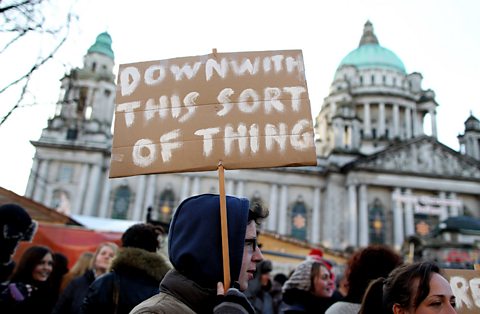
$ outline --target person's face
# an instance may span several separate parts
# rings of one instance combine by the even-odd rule
[[[253,279],[254,274],[256,269],[256,264],[263,260],[263,256],[258,246],[253,243],[256,242],[256,226],[254,221],[251,221],[247,226],[246,230],[244,251],[243,254],[242,264],[240,272],[239,279],[240,290],[243,291],[247,290],[249,280]]]
[[[325,266],[321,265],[320,268],[319,275],[315,276],[313,284],[314,284],[314,295],[318,297],[322,297],[326,298],[331,297],[334,291],[335,287],[334,281],[333,280],[332,275],[328,269]]]
[[[267,286],[270,280],[270,273],[264,273],[266,274],[261,274],[260,276],[260,280],[261,286]]]
[[[100,250],[96,258],[95,263],[95,269],[98,270],[105,271],[109,268],[111,260],[112,260],[115,254],[113,249],[111,247],[107,246],[103,246]]]
[[[49,277],[53,269],[53,258],[51,254],[47,253],[42,259],[34,268],[32,272],[32,276],[33,280],[38,281],[46,281]]]
[[[430,290],[428,295],[420,304],[416,309],[404,310],[399,308],[394,305],[394,314],[404,314],[446,314],[457,313],[455,309],[455,297],[452,292],[449,282],[445,278],[435,272],[430,280]]]

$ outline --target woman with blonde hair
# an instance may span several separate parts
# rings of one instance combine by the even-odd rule
[[[83,252],[77,260],[76,262],[70,271],[66,274],[62,280],[61,289],[60,287],[60,292],[63,292],[64,290],[72,280],[77,278],[81,276],[87,271],[91,268],[91,264],[94,256],[94,253],[90,252]]]
[[[99,245],[91,260],[89,269],[86,270],[83,275],[72,280],[66,287],[59,299],[52,313],[52,314],[69,313],[80,313],[81,306],[91,283],[98,277],[106,273],[114,256],[117,254],[118,247],[115,243],[109,242],[104,242]]]

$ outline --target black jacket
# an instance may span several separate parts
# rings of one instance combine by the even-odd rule
[[[112,271],[96,279],[90,286],[82,306],[82,313],[87,314],[103,313],[127,314],[138,304],[159,292],[159,283],[170,268],[170,266],[162,256],[140,249],[127,247],[129,248],[122,248],[119,253],[114,259],[112,263]]]
[[[52,314],[81,314],[81,307],[90,285],[95,279],[93,270],[89,270],[81,276],[72,280],[68,285],[60,296],[56,304]]]
[[[324,298],[316,297],[311,293],[307,291],[296,289],[291,289],[285,291],[283,295],[283,303],[280,307],[280,313],[284,314],[305,313],[311,313],[320,314],[324,313],[332,304],[338,301],[337,296],[333,296],[329,298]]]

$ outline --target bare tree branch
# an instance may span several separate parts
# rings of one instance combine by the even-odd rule
[[[28,85],[30,80],[30,76],[28,76],[25,78],[25,82],[22,88],[19,98],[16,103],[8,113],[4,116],[0,122],[0,126],[3,125],[3,124],[13,112],[14,110],[18,108],[23,100],[27,90]]]
[[[34,32],[38,34],[47,34],[56,38],[60,33],[64,33],[61,38],[49,53],[38,60],[23,74],[4,86],[0,90],[0,95],[4,93],[11,88],[19,84],[23,84],[19,97],[13,106],[0,121],[0,127],[8,119],[15,110],[22,106],[26,94],[33,74],[41,68],[46,63],[56,55],[59,50],[64,44],[69,36],[71,23],[75,16],[69,11],[65,23],[60,26],[49,28],[43,26],[45,19],[39,6],[44,0],[26,0],[8,6],[0,7],[0,18],[4,20],[8,25],[5,27],[0,25],[5,31],[10,31],[16,34],[10,41],[8,41],[0,51],[0,54],[4,52],[15,43],[18,43],[20,39],[24,37],[30,32]]]
[[[3,13],[9,10],[16,9],[18,9],[20,7],[30,3],[30,2],[34,2],[33,1],[27,0],[19,3],[15,3],[8,5],[4,7],[0,7],[0,13]]]

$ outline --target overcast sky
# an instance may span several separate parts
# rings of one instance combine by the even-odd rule
[[[480,0],[453,0],[391,1],[387,0],[293,1],[272,0],[212,1],[100,1],[78,0],[73,9],[79,14],[79,21],[75,22],[68,40],[56,57],[34,76],[32,89],[28,93],[36,97],[28,105],[17,110],[0,129],[0,186],[24,194],[35,150],[29,141],[39,139],[42,128],[46,127],[47,119],[53,115],[59,92],[59,81],[68,69],[82,66],[83,57],[99,33],[107,30],[112,37],[117,72],[118,64],[208,54],[215,48],[220,52],[299,49],[303,51],[307,80],[313,115],[317,115],[326,96],[336,69],[343,57],[357,47],[366,21],[371,21],[380,44],[396,53],[404,63],[408,73],[419,72],[423,75],[423,89],[434,89],[439,105],[437,119],[439,140],[454,149],[458,149],[457,135],[464,130],[464,122],[471,112],[480,119],[480,17]],[[25,67],[30,65],[39,52],[48,50],[50,42],[41,38],[24,44],[9,55],[0,53],[1,86],[18,76]],[[13,106],[15,99],[12,93],[0,96],[0,119]],[[55,21],[60,19],[63,8],[47,13],[47,19]],[[67,1],[58,1],[60,7]],[[0,33],[0,42],[6,39]]]

